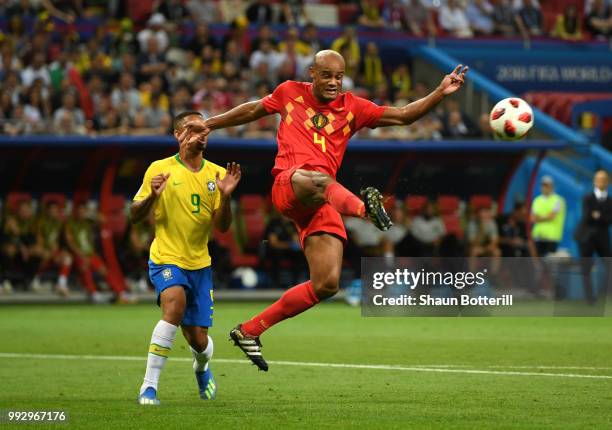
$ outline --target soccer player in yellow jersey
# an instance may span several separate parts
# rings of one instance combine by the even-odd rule
[[[137,402],[146,405],[158,405],[157,392],[159,377],[172,346],[179,324],[193,354],[195,373],[201,399],[213,399],[216,394],[216,384],[208,364],[213,355],[213,341],[208,335],[208,329],[212,324],[213,305],[211,261],[207,245],[210,232],[213,225],[220,231],[227,231],[232,221],[230,205],[231,195],[241,178],[240,164],[228,163],[227,170],[204,159],[203,154],[208,140],[189,131],[184,126],[187,121],[202,116],[198,111],[187,111],[176,116],[174,120],[174,135],[179,143],[179,152],[174,156],[153,162],[146,171],[142,185],[134,198],[131,208],[131,220],[135,223],[145,219],[150,211],[155,211],[155,238],[150,248],[149,275],[158,295],[158,303],[161,307],[162,315],[153,332],[150,345],[145,376]]]

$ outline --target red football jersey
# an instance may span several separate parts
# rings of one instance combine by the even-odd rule
[[[273,93],[263,99],[263,105],[267,112],[280,114],[282,118],[277,137],[278,151],[272,173],[275,176],[282,171],[295,166],[308,166],[312,169],[326,173],[335,178],[338,169],[342,162],[348,141],[353,134],[364,127],[374,127],[386,108],[347,92],[341,94],[332,102],[325,104],[320,103],[312,93],[312,83],[287,81],[278,86]]]

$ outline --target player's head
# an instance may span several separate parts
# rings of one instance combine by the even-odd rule
[[[594,186],[600,190],[603,191],[607,191],[607,190],[609,183],[609,177],[607,172],[603,170],[600,170],[595,173],[594,180]]]
[[[173,133],[175,137],[178,141],[178,138],[184,130],[186,124],[190,121],[199,119],[203,119],[203,115],[200,112],[191,110],[193,111],[185,111],[176,115],[173,119]],[[205,150],[207,142],[207,138],[204,138],[190,144],[191,147],[186,149],[189,151],[197,151],[201,152]]]
[[[338,96],[342,89],[342,81],[345,71],[345,62],[343,57],[337,52],[330,50],[322,50],[317,53],[314,58],[313,64],[310,68],[310,73],[313,83],[313,92],[318,101],[327,102],[333,101]]]

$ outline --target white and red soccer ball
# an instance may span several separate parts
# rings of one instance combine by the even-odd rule
[[[503,140],[518,140],[523,138],[533,126],[534,122],[533,111],[527,102],[517,97],[502,99],[494,106],[490,114],[489,119],[490,125],[493,132],[497,137]]]

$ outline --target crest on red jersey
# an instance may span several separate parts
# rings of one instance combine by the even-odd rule
[[[311,119],[312,122],[316,128],[320,130],[321,129],[325,127],[329,122],[328,118],[324,115],[321,113],[316,113]]]

